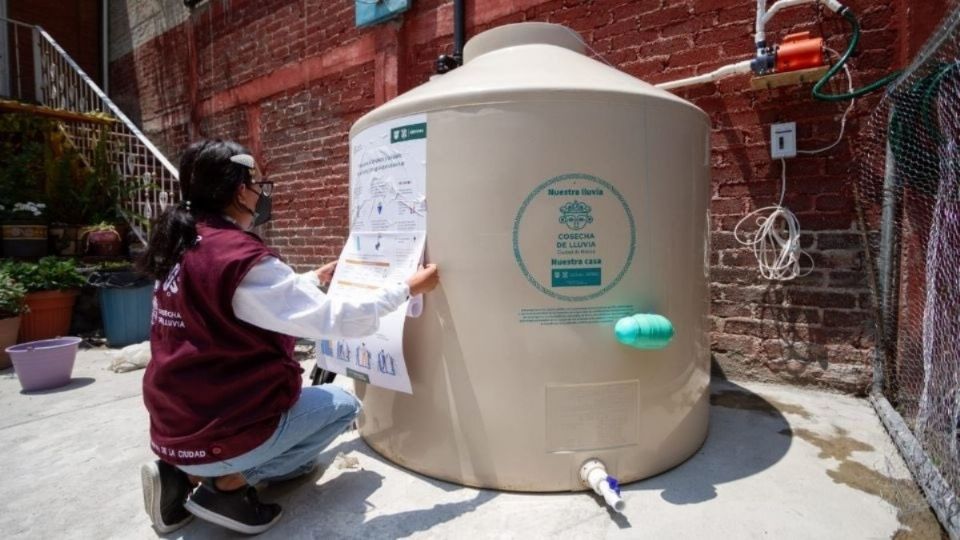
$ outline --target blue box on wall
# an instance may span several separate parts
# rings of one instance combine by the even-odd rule
[[[373,25],[390,19],[409,9],[410,0],[355,0],[355,22],[357,27],[364,27]]]

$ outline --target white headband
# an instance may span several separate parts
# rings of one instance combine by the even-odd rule
[[[246,154],[238,154],[230,157],[230,161],[241,165],[246,167],[250,169],[256,169],[256,163],[252,155]]]

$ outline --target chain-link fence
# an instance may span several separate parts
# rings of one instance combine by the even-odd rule
[[[859,221],[865,242],[877,323],[877,350],[873,401],[951,537],[960,536],[960,456],[958,452],[960,417],[960,40],[960,2],[955,2],[951,12],[920,54],[888,92],[871,118],[860,142],[860,178],[856,185]]]

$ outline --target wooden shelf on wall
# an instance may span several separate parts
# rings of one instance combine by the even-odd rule
[[[63,121],[92,123],[97,124],[111,124],[117,120],[110,118],[105,118],[77,112],[55,109],[43,106],[29,104],[11,100],[6,100],[0,99],[0,112],[19,112],[32,114],[52,118]]]
[[[751,78],[750,84],[753,90],[768,90],[781,87],[799,85],[816,82],[826,74],[830,66],[819,67],[782,73],[777,73]]]

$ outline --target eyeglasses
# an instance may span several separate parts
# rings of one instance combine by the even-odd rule
[[[273,182],[269,181],[260,181],[251,183],[258,188],[258,192],[267,197],[269,197],[272,195],[273,187]]]

